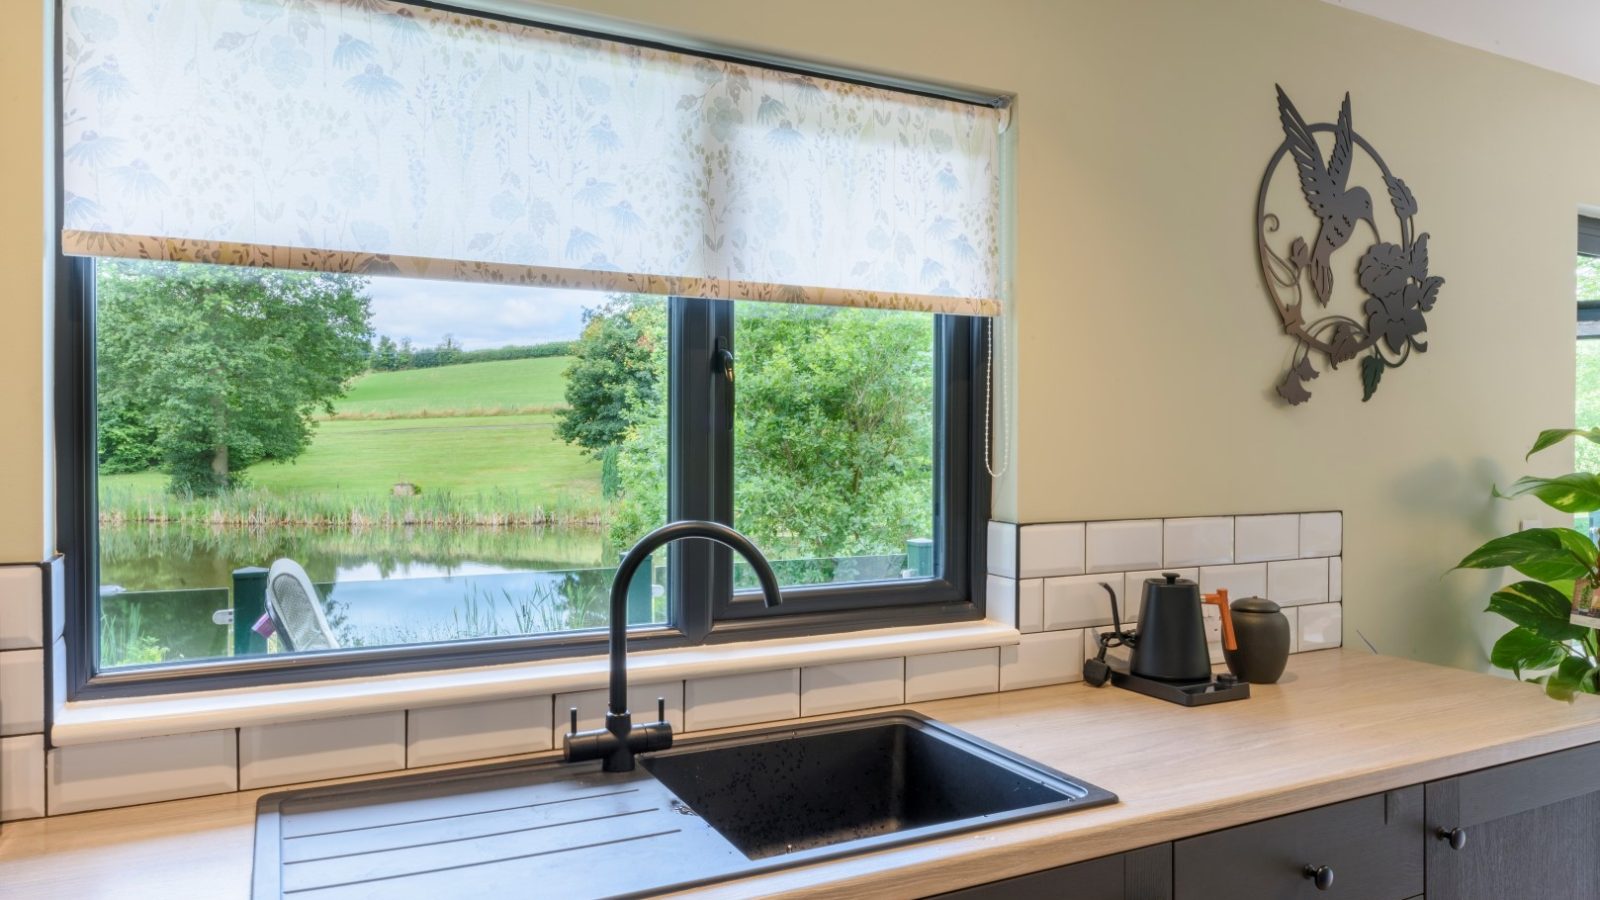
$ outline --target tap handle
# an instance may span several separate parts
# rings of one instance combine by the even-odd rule
[[[578,732],[578,710],[576,706],[572,706],[569,711],[570,721],[569,734],[575,734]]]
[[[664,696],[658,696],[658,712],[657,721],[663,722],[666,721],[665,712],[665,705]]]

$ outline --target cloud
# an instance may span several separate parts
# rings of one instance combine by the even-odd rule
[[[595,292],[558,290],[528,287],[390,277],[371,277],[369,289],[375,331],[399,341],[408,337],[417,346],[435,346],[449,333],[466,349],[577,339],[581,330],[583,310],[602,304],[606,295]]]

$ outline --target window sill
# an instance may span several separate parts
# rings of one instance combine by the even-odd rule
[[[51,732],[53,745],[64,746],[288,722],[394,710],[480,702],[603,688],[609,679],[605,655],[433,672],[192,693],[178,696],[68,702],[56,709]],[[882,658],[1014,645],[1021,640],[1015,627],[991,620],[934,626],[890,628],[825,637],[812,636],[633,653],[629,657],[630,680],[640,682],[696,678]]]

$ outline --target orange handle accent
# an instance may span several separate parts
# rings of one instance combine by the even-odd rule
[[[1219,589],[1216,593],[1203,596],[1203,603],[1216,605],[1219,609],[1221,619],[1224,649],[1231,651],[1237,651],[1237,645],[1232,621],[1227,589]]]

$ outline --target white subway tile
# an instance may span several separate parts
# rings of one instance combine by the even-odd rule
[[[407,746],[406,765],[411,768],[544,751],[553,747],[551,695],[536,695],[532,697],[409,710],[406,730]]]
[[[48,814],[55,815],[230,792],[240,788],[237,765],[238,733],[232,729],[197,733],[61,747],[48,751]]]
[[[1000,691],[1057,684],[1081,680],[1084,637],[1081,631],[1074,630],[1024,635],[1020,644],[1000,647]]]
[[[1000,623],[1014,628],[1018,626],[1017,589],[1017,581],[1013,579],[989,574],[986,580],[986,591],[985,602],[986,616],[989,621]]]
[[[1329,571],[1327,558],[1272,562],[1268,564],[1268,574],[1267,597],[1281,606],[1290,606],[1324,602],[1328,601]]]
[[[1163,565],[1169,567],[1231,564],[1233,560],[1234,538],[1234,522],[1232,517],[1206,517],[1198,518],[1166,519],[1163,524]]]
[[[684,730],[684,694],[682,681],[636,684],[630,682],[626,699],[635,722],[655,721],[657,717],[658,699],[665,699],[667,720],[678,733]],[[554,701],[553,724],[553,741],[558,745],[570,727],[570,709],[576,705],[579,713],[578,731],[602,728],[610,697],[606,688],[557,694]]]
[[[46,816],[45,789],[45,755],[43,734],[35,734],[0,739],[0,822],[30,818]]]
[[[1044,583],[1044,629],[1059,630],[1110,624],[1112,620],[1110,601],[1101,583],[1109,584],[1115,594],[1117,604],[1121,605],[1124,587],[1122,575],[1081,575],[1046,579]]]
[[[1199,583],[1202,592],[1209,594],[1225,588],[1229,593],[1230,601],[1252,596],[1267,597],[1267,565],[1262,563],[1201,567]]]
[[[983,693],[992,693],[998,690],[999,648],[980,648],[976,649],[906,657],[906,702],[911,703]]]
[[[1289,623],[1290,643],[1290,653],[1296,653],[1303,649],[1300,645],[1299,636],[1299,607],[1287,607],[1282,610]]]
[[[1299,554],[1302,558],[1339,556],[1342,552],[1342,514],[1338,512],[1302,514],[1300,518]]]
[[[405,711],[386,712],[311,721],[247,727],[240,730],[239,788],[249,789],[316,780],[397,770],[405,767]]]
[[[1342,557],[1334,557],[1329,560],[1329,600],[1333,602],[1342,602]]]
[[[1083,523],[1052,523],[1021,526],[1019,533],[1019,577],[1030,578],[1077,574],[1084,572],[1084,548],[1085,532]]]
[[[1122,572],[1132,569],[1144,569],[1162,565],[1162,521],[1157,519],[1089,523],[1086,528],[1086,571],[1091,573],[1108,572]]]
[[[1342,606],[1339,602],[1298,607],[1298,627],[1297,632],[1298,650],[1303,651],[1331,648],[1342,646]]]
[[[1299,554],[1299,532],[1300,520],[1298,515],[1239,516],[1235,518],[1235,537],[1234,560],[1239,563],[1244,563],[1297,558]]]
[[[1013,578],[1017,576],[1018,525],[991,520],[988,524],[987,535],[987,567],[990,574]]]
[[[42,649],[0,651],[0,736],[9,736],[44,731],[44,653]]]
[[[904,658],[890,658],[806,667],[801,670],[800,691],[801,715],[810,716],[897,705],[904,701]]]
[[[687,680],[685,687],[685,731],[695,731],[795,718],[800,715],[800,670],[792,668],[751,674],[744,674]]]
[[[51,595],[50,620],[47,624],[47,628],[51,633],[51,641],[64,637],[65,607],[65,581],[64,556],[58,555],[50,561],[47,576],[49,580],[49,588]]]
[[[0,651],[37,648],[44,647],[44,631],[42,569],[36,565],[17,565],[13,566],[0,566]]]
[[[1044,579],[1027,579],[1018,582],[1018,629],[1025,633],[1039,632],[1043,630],[1043,611]]]
[[[1121,613],[1125,622],[1141,615],[1145,581],[1152,578],[1163,580],[1168,572],[1176,574],[1181,578],[1198,583],[1200,569],[1191,567],[1130,572],[1124,575]]]

